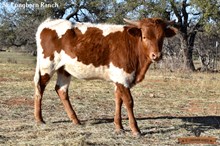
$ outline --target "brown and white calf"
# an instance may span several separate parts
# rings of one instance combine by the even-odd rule
[[[57,80],[55,89],[60,98],[69,117],[75,125],[80,123],[70,103],[68,93],[68,87],[72,76],[79,79],[102,79],[112,81],[115,85],[115,114],[114,121],[117,132],[123,129],[121,118],[121,109],[122,103],[124,103],[128,114],[130,127],[134,135],[141,134],[134,116],[133,109],[133,101],[130,89],[133,86],[143,80],[146,72],[152,62],[157,61],[161,58],[161,52],[164,38],[174,36],[177,30],[170,26],[171,22],[167,22],[157,18],[147,18],[139,21],[124,20],[130,25],[90,24],[92,23],[78,23],[74,25],[70,22],[66,20],[46,20],[40,25],[36,34],[37,48],[37,60],[36,71],[34,79],[35,85],[35,118],[38,123],[44,123],[42,116],[41,103],[43,94],[46,86],[53,74],[57,71]]]

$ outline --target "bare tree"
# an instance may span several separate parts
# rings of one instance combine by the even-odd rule
[[[219,60],[219,44],[220,36],[217,32],[216,28],[217,27],[213,28],[212,32],[208,32],[198,33],[196,40],[195,46],[196,52],[198,56],[199,61],[201,62],[201,66],[199,69],[202,71],[213,71],[218,70],[218,63],[217,63]]]

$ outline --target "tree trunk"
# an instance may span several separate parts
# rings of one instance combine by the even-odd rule
[[[185,34],[181,35],[180,39],[181,41],[181,49],[182,49],[184,54],[183,55],[184,61],[184,65],[183,69],[189,71],[195,71],[195,67],[193,61],[193,48],[194,40],[193,40],[193,44],[191,44],[192,42],[188,42],[188,38],[187,35],[183,35]]]

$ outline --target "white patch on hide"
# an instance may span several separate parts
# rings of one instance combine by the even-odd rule
[[[52,30],[55,30],[59,38],[63,37],[61,36],[65,34],[67,30],[72,28],[73,26],[71,22],[67,20],[61,19],[56,19],[54,20],[47,20],[40,24],[40,27],[39,25],[36,35],[37,40],[39,37],[40,39],[40,34],[44,28],[48,28]]]
[[[87,79],[85,80],[94,79],[103,79],[109,81],[113,81],[114,83],[118,83],[122,84],[126,87],[131,87],[132,82],[133,82],[135,74],[135,71],[134,71],[130,74],[126,72],[121,68],[116,67],[113,63],[110,63],[109,67],[107,66],[102,66],[96,67],[92,64],[86,65],[81,62],[77,61],[77,58],[72,58],[66,54],[65,53],[64,51],[61,51],[62,58],[58,65],[56,66],[58,67],[65,66],[65,68],[64,69],[69,73],[76,78],[81,79]]]
[[[46,57],[48,58],[41,58],[40,61],[40,71],[41,75],[43,75],[47,74],[51,75],[52,73],[52,72],[56,71],[54,69],[54,61],[52,60],[51,62],[50,57]]]
[[[111,63],[110,62],[109,72],[109,76],[110,78],[113,82],[122,84],[126,87],[129,88],[127,87],[131,87],[132,82],[133,82],[135,74],[135,71],[134,71],[130,74],[126,72],[121,68],[119,68],[115,66]]]
[[[92,64],[86,65],[81,62],[77,61],[77,58],[76,58],[69,60],[65,65],[65,70],[71,74],[73,76],[79,79],[88,79],[86,80],[93,79],[100,79],[109,80],[108,73],[108,67],[106,66],[102,66],[96,67]]]
[[[86,34],[85,33],[89,27],[92,27],[97,28],[103,31],[103,36],[106,36],[110,34],[111,33],[117,32],[118,31],[122,32],[124,29],[124,25],[120,25],[104,24],[100,24],[84,23],[76,23],[74,27],[78,28],[82,33],[82,34]]]
[[[71,76],[67,76],[64,74],[60,74],[58,71],[58,75],[56,85],[57,85],[61,88],[58,90],[61,90],[65,92],[66,92],[69,86],[70,80],[71,80]]]

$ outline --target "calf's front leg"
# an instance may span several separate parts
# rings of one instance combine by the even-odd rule
[[[136,119],[135,119],[133,111],[134,104],[133,103],[133,99],[131,95],[130,89],[125,87],[124,85],[116,83],[116,89],[117,87],[116,92],[117,90],[116,94],[118,92],[120,93],[116,95],[120,95],[121,98],[123,102],[124,103],[127,110],[129,121],[129,125],[131,129],[134,136],[138,136],[140,135],[140,131],[137,125]],[[115,119],[115,123],[117,123],[116,126],[116,131],[117,129],[118,128],[122,128],[121,123],[121,109],[120,107],[120,111],[119,108],[122,103],[120,102],[116,103],[116,110],[118,110],[118,111],[116,111]],[[118,98],[117,100],[119,101]]]
[[[119,88],[116,87],[115,92],[115,111],[114,122],[116,130],[115,129],[116,133],[119,133],[123,131],[122,121],[121,116],[121,107],[123,102],[121,98],[121,93],[119,89]]]

